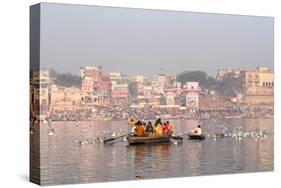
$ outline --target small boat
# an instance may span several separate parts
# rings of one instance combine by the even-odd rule
[[[145,136],[139,137],[141,136],[134,136],[130,135],[126,137],[128,141],[131,145],[136,144],[143,144],[158,143],[169,142],[171,137],[171,135],[157,135],[149,136]]]
[[[128,125],[135,125],[136,121],[132,120],[130,120],[129,122],[128,120]]]
[[[204,134],[199,135],[191,133],[188,134],[189,138],[190,139],[197,140],[201,140],[205,139],[206,135],[207,134],[202,133]]]

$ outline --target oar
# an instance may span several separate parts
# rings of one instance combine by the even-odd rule
[[[119,136],[115,138],[112,138],[106,139],[102,142],[104,143],[111,142],[118,139],[129,135],[133,133],[127,133],[127,134]]]

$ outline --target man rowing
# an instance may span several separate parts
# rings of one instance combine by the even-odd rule
[[[198,125],[197,128],[194,129],[190,132],[194,135],[202,135],[202,130],[200,125]]]

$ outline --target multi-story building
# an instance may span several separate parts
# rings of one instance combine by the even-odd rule
[[[167,87],[164,89],[165,95],[165,96],[169,96],[169,95],[174,97],[179,96],[182,94],[181,82],[174,81],[172,85],[173,86]]]
[[[152,96],[153,94],[153,89],[151,85],[145,85],[143,88],[143,95],[146,96]]]
[[[162,74],[154,76],[153,80],[151,81],[152,85],[153,91],[155,94],[164,94],[164,93],[166,78],[164,74]]]
[[[144,83],[145,79],[145,77],[141,75],[137,75],[133,77],[133,80],[138,83]]]
[[[141,75],[137,75],[133,77],[133,82],[134,82],[136,86],[136,90],[138,95],[143,95],[145,83],[145,77]]]
[[[119,99],[121,100],[128,99],[129,95],[128,84],[126,83],[114,83],[113,85],[112,83],[111,95],[114,100],[119,100]]]
[[[93,81],[100,81],[102,74],[102,67],[100,66],[83,66],[80,68],[80,72],[81,78],[88,77],[92,77]]]
[[[198,82],[187,82],[183,89],[184,89],[184,90],[186,94],[186,106],[192,108],[196,108],[196,110],[199,106],[199,96],[201,89]]]
[[[221,81],[222,80],[223,80],[225,76],[229,76],[227,77],[238,79],[240,75],[241,70],[239,69],[219,69],[218,68],[217,73],[216,79]]]
[[[109,75],[111,81],[121,81],[125,79],[123,78],[127,77],[120,72],[110,72]]]
[[[39,70],[35,70],[31,71],[30,86],[30,105],[31,114],[32,118],[35,118],[41,120],[47,118],[49,115],[49,107],[50,103],[49,98],[50,97],[49,92],[49,83],[50,85],[49,71],[45,69],[41,69]]]
[[[111,96],[111,94],[112,84],[109,76],[103,76],[102,75],[101,80],[99,84],[98,91],[98,95],[101,96],[101,100],[104,102],[110,102]]]
[[[240,78],[242,85],[245,101],[258,102],[273,102],[274,88],[274,75],[273,71],[266,67],[260,67],[255,70],[247,70],[241,71],[240,76]]]
[[[80,81],[82,81],[81,86],[81,90],[84,92],[93,92],[94,90],[94,82],[92,77],[85,77]]]
[[[168,95],[164,98],[166,99],[165,103],[166,101],[166,105],[175,105],[175,101],[174,96],[170,95]]]
[[[127,100],[129,96],[129,86],[127,76],[123,74],[120,72],[110,72],[109,76],[111,83],[111,96],[114,101],[123,100]]]
[[[82,82],[81,86],[81,90],[84,92],[92,92],[97,89],[98,86],[102,76],[102,69],[99,65],[98,67],[92,66],[94,67],[89,66],[85,66],[80,68],[80,74]]]
[[[81,91],[80,88],[74,87],[59,87],[55,85],[51,85],[50,88],[50,108],[55,109],[71,109],[79,106],[81,102],[81,100],[83,96]]]

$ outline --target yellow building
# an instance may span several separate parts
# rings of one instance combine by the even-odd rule
[[[78,107],[81,103],[82,93],[80,89],[76,87],[69,87],[71,88],[63,87],[59,87],[55,85],[51,85],[53,86],[50,86],[50,105],[52,109],[62,109],[73,108]]]
[[[260,67],[255,70],[249,70],[241,71],[240,75],[240,79],[242,83],[243,90],[246,102],[257,103],[273,103],[274,87],[274,75],[273,71],[266,67]]]

